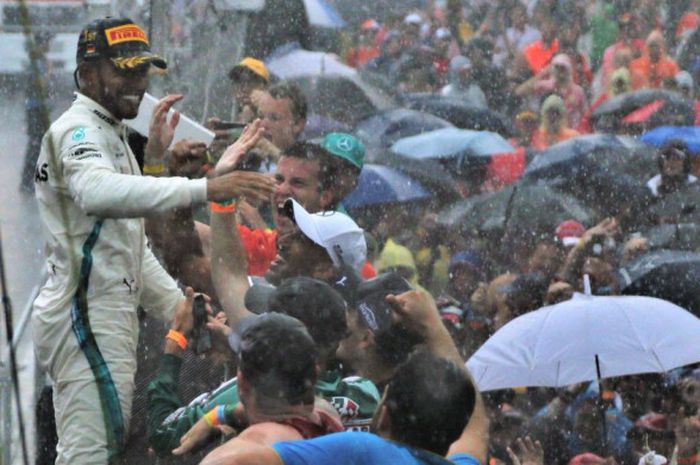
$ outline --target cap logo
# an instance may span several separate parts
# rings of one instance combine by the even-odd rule
[[[377,331],[379,327],[377,322],[373,311],[369,307],[366,303],[361,303],[358,307],[358,309],[361,313],[365,321],[369,327],[373,331]]]
[[[138,26],[134,24],[128,24],[111,28],[105,30],[105,34],[108,45],[110,46],[121,43],[126,42],[140,41],[148,45],[148,40],[144,31]]]
[[[342,137],[337,140],[336,146],[341,150],[346,151],[350,151],[352,148],[352,141],[347,137]]]

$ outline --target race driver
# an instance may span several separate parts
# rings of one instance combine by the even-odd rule
[[[78,43],[76,81],[79,91],[72,106],[53,123],[44,137],[35,178],[40,213],[47,232],[47,261],[49,276],[34,304],[33,324],[36,355],[54,382],[54,403],[58,436],[57,464],[103,464],[112,462],[123,448],[128,429],[134,383],[138,331],[137,310],[138,305],[168,321],[178,306],[191,305],[148,248],[142,216],[207,201],[225,201],[241,196],[251,199],[269,199],[275,183],[263,175],[238,171],[227,176],[196,180],[174,177],[142,176],[126,137],[126,128],[121,119],[135,118],[148,83],[151,67],[166,69],[165,61],[151,52],[145,32],[129,19],[104,18],[91,23],[81,32]],[[159,102],[151,119],[149,139],[145,152],[144,174],[161,174],[166,150],[172,140],[177,116],[166,122],[167,112],[180,96],[168,96]],[[171,337],[186,341],[182,334]]]

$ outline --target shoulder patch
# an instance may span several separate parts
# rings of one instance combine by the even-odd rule
[[[83,127],[79,127],[74,130],[70,138],[74,141],[80,141],[84,139],[86,135],[85,132],[85,128]]]

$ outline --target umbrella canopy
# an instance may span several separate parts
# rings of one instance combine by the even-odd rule
[[[311,26],[326,28],[343,28],[346,24],[344,20],[331,4],[323,0],[304,0],[305,9]]]
[[[288,81],[298,85],[306,97],[310,113],[316,114],[347,125],[354,126],[357,121],[369,115],[393,106],[393,101],[379,90],[368,84],[357,76],[327,75],[308,75],[288,78]]]
[[[381,112],[371,116],[359,122],[354,131],[356,136],[362,140],[366,146],[388,148],[399,139],[453,126],[450,122],[431,114],[409,109],[401,108]]]
[[[410,159],[391,152],[392,151],[368,147],[366,157],[366,162],[375,163],[392,167],[416,180],[424,187],[432,193],[439,197],[445,202],[453,201],[460,197],[458,187],[451,171],[437,160],[429,160],[431,159],[420,160]]]
[[[641,124],[640,128],[647,128],[665,125],[692,125],[694,120],[694,109],[692,104],[679,93],[660,89],[642,89],[621,94],[602,103],[591,115],[591,120],[597,131],[616,132],[635,123]],[[630,116],[626,124],[623,119],[641,109],[640,113]]]
[[[562,193],[547,185],[530,185],[514,184],[494,193],[477,195],[460,201],[444,209],[438,216],[438,223],[452,229],[457,228],[466,233],[474,232],[487,233],[504,233],[508,231],[513,235],[529,234],[536,236],[549,233],[553,234],[558,224],[569,219],[573,219],[585,225],[595,224],[596,217],[592,211],[572,196]]]
[[[525,179],[547,179],[562,177],[570,179],[577,176],[584,176],[596,171],[607,172],[613,174],[624,174],[632,176],[641,182],[645,182],[658,171],[655,151],[650,149],[647,145],[631,137],[606,134],[590,134],[572,138],[554,145],[537,155],[528,166],[524,174]]]
[[[700,155],[700,126],[660,126],[642,135],[641,140],[646,143],[659,147],[663,146],[667,142],[671,140],[681,140],[685,142],[690,150],[692,154]]]
[[[266,65],[269,71],[280,79],[287,79],[300,76],[337,75],[349,77],[356,77],[357,73],[355,69],[344,64],[336,55],[323,52],[311,51],[299,48],[291,50],[287,53],[271,55],[266,61]]]
[[[652,297],[630,296],[596,297],[576,294],[570,300],[525,314],[511,321],[489,338],[466,363],[480,390],[485,391],[523,386],[542,386],[559,387],[592,380],[643,373],[663,372],[700,361],[700,319],[673,303]]]
[[[390,167],[372,164],[365,164],[360,174],[357,188],[343,199],[344,206],[350,209],[354,209],[372,205],[413,201],[427,198],[431,196],[429,192],[417,182],[399,171]]]
[[[675,192],[667,194],[656,200],[650,207],[648,211],[648,216],[653,223],[657,224],[690,223],[700,223],[700,183],[696,182],[692,184],[687,185]]]
[[[477,130],[485,130],[495,132],[507,137],[515,134],[508,118],[499,112],[487,108],[479,107],[459,99],[443,97],[432,94],[414,94],[405,96],[407,106],[413,109],[433,114],[450,122],[459,128]]]
[[[453,128],[444,128],[413,136],[407,137],[399,140],[391,146],[391,151],[408,158],[419,159],[461,158],[474,157],[489,157],[496,154],[511,152],[515,150],[506,140],[497,133],[486,131],[476,131]]]
[[[321,138],[330,132],[341,132],[348,133],[351,129],[349,125],[335,120],[328,117],[316,114],[310,114],[306,120],[306,124],[302,133],[301,140],[308,140],[317,138]]]
[[[622,293],[629,295],[642,295],[656,297],[668,300],[691,311],[696,315],[700,315],[700,253],[671,250],[655,250],[640,257],[628,265],[618,270],[618,277]]]

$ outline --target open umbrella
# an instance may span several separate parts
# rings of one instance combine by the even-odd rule
[[[432,114],[403,108],[399,108],[380,112],[359,122],[354,131],[355,135],[363,141],[366,146],[388,148],[399,139],[453,126],[450,122]]]
[[[631,175],[641,182],[645,182],[658,171],[655,152],[647,145],[629,136],[619,136],[608,134],[592,134],[575,137],[553,145],[536,156],[528,166],[523,176],[527,179],[548,179],[560,177],[569,179],[579,176],[585,176],[595,172],[606,172],[614,175],[621,174]]]
[[[354,77],[358,75],[355,69],[342,63],[336,55],[328,53],[316,51],[311,51],[298,48],[290,51],[284,50],[282,52],[271,55],[266,61],[266,65],[270,72],[281,79],[287,79],[300,76],[314,76],[327,74],[332,75],[337,75],[349,77]]]
[[[530,234],[534,236],[553,233],[557,225],[568,219],[574,219],[583,224],[594,224],[596,219],[594,213],[575,198],[545,185],[524,185],[517,183],[494,193],[482,194],[464,199],[445,208],[438,216],[438,224],[467,233],[474,232],[497,234],[502,234],[507,231],[512,235]]]
[[[356,75],[351,76],[322,74],[323,75],[306,75],[291,77],[287,80],[299,86],[304,94],[308,103],[310,113],[317,114],[348,125],[354,126],[357,121],[370,115],[393,106],[393,101],[379,90],[364,81]]]
[[[343,199],[344,206],[350,209],[354,209],[378,204],[408,202],[427,198],[432,195],[417,182],[399,171],[390,167],[372,164],[365,164],[362,169],[356,189]]]
[[[343,28],[346,24],[344,20],[331,4],[323,0],[304,0],[305,9],[311,26],[326,28]]]
[[[500,329],[479,348],[466,364],[481,391],[527,386],[543,386],[558,387],[599,379],[644,373],[663,372],[700,361],[700,319],[673,303],[652,297],[630,296],[599,297],[576,294],[571,300],[539,309],[516,318]]]
[[[321,138],[330,132],[341,132],[348,133],[351,129],[349,125],[335,120],[326,116],[315,114],[311,114],[307,116],[305,128],[301,136],[301,140],[308,140],[317,138]]]
[[[642,135],[641,140],[645,143],[660,147],[670,140],[681,140],[685,142],[692,153],[700,155],[700,126],[660,126]]]
[[[602,103],[591,115],[591,120],[597,131],[616,132],[623,128],[623,119],[632,113],[645,107],[648,114],[639,114],[632,117],[630,123],[642,123],[642,127],[650,128],[665,125],[692,125],[694,120],[694,109],[691,103],[679,93],[660,89],[641,89],[616,96]]]
[[[394,168],[419,182],[421,185],[444,202],[448,202],[460,198],[459,189],[451,171],[437,160],[426,159],[422,160],[411,159],[395,154],[389,150],[367,147],[366,162],[376,163]]]
[[[689,310],[695,314],[700,316],[700,253],[672,250],[656,250],[643,255],[624,267],[619,269],[617,274],[622,292],[628,295],[643,295],[661,298],[672,302]]]
[[[416,159],[435,159],[481,157],[489,157],[496,154],[511,152],[515,150],[507,141],[497,133],[486,131],[476,131],[453,128],[444,128],[421,134],[400,139],[390,147],[393,152],[406,157]]]
[[[648,215],[652,222],[657,224],[672,223],[700,223],[700,183],[696,182],[685,186],[675,192],[669,193],[656,200],[648,209]]]
[[[413,109],[433,114],[450,122],[456,126],[465,129],[493,131],[507,137],[515,134],[508,118],[504,115],[494,110],[477,106],[458,99],[438,96],[434,94],[410,94],[405,97],[405,105]]]

